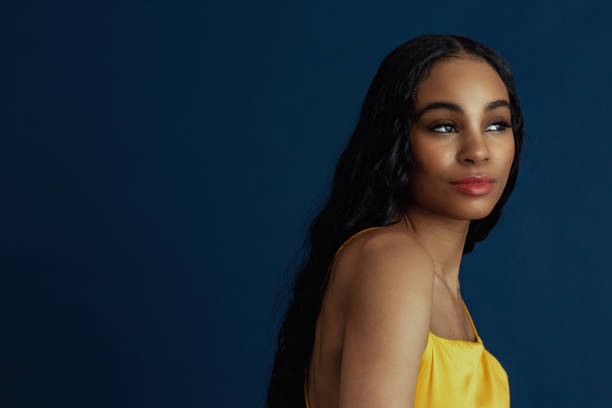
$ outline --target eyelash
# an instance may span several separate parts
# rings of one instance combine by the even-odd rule
[[[429,128],[429,130],[435,133],[452,133],[450,132],[441,132],[434,130],[436,129],[445,126],[450,126],[455,127],[455,125],[451,122],[443,122],[445,123],[440,123],[433,126]],[[511,125],[504,121],[498,121],[490,124],[489,126],[496,125],[501,125],[502,127],[501,129],[493,130],[500,132],[505,130],[510,127],[510,126]]]

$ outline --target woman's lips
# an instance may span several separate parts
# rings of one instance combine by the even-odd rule
[[[451,187],[452,187],[458,191],[471,195],[483,195],[489,193],[494,187],[495,179],[488,177],[469,177],[451,182],[450,183]]]

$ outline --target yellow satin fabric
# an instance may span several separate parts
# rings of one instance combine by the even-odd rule
[[[508,408],[510,404],[509,386],[507,374],[496,358],[486,350],[478,334],[476,342],[443,338],[436,335],[429,331],[427,344],[421,359],[417,381],[414,408],[461,407]],[[472,321],[475,333],[476,330]]]
[[[466,305],[463,303],[466,312],[476,335],[476,341],[470,341],[451,339],[440,337],[429,331],[427,343],[420,362],[415,395],[414,408],[458,408],[462,407],[471,408],[508,408],[510,404],[509,386],[507,374],[496,358],[486,350],[482,341],[479,336]],[[360,234],[369,230],[383,227],[372,227],[360,231],[345,241],[334,255],[334,259],[343,247],[353,238]],[[305,404],[307,408],[311,408],[308,396],[307,385],[307,368],[306,366],[304,386]]]

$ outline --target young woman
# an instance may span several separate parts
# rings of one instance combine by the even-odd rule
[[[508,407],[510,398],[507,374],[496,358],[486,350],[460,293],[459,272],[462,255],[472,251],[476,242],[483,240],[498,220],[516,182],[523,136],[523,119],[511,72],[505,61],[492,50],[466,37],[453,35],[423,35],[401,45],[384,58],[365,97],[357,126],[336,167],[331,195],[309,228],[310,251],[295,280],[294,292],[281,329],[267,396],[267,407],[351,408],[462,407]]]

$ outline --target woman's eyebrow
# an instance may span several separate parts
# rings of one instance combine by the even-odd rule
[[[446,109],[454,111],[463,114],[464,112],[462,108],[458,105],[454,103],[443,101],[439,101],[437,102],[433,102],[428,104],[415,115],[414,118],[415,120],[421,117],[426,111],[438,109]],[[507,107],[508,109],[512,109],[508,101],[500,99],[488,103],[485,107],[484,111],[487,112],[492,110],[498,107]]]

